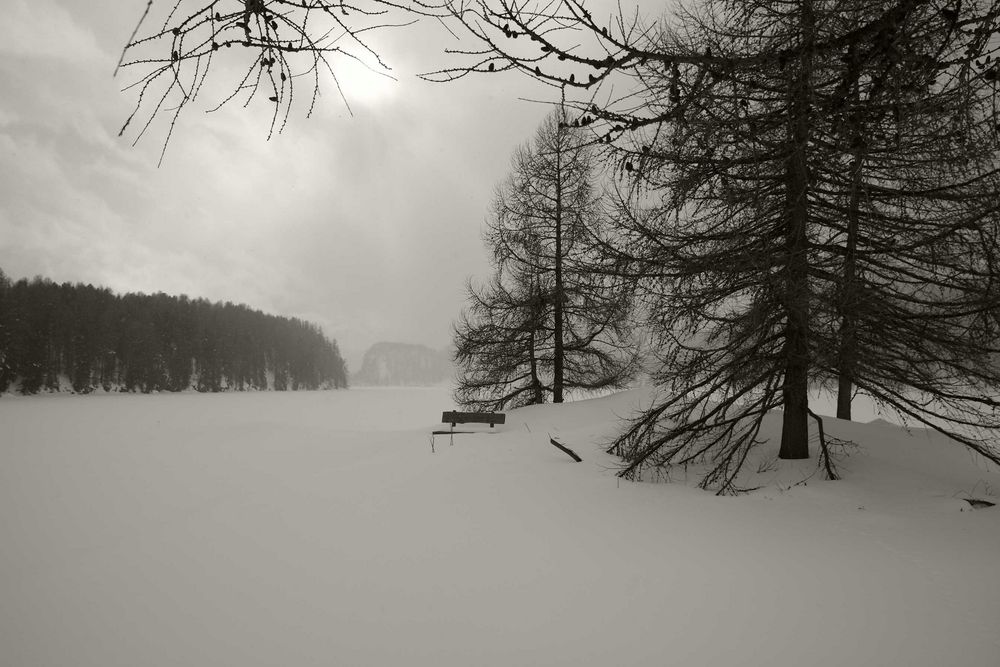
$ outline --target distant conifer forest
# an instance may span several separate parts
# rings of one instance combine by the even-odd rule
[[[163,294],[114,294],[111,290],[82,284],[56,283],[42,278],[11,280],[0,269],[0,392],[31,394],[47,391],[116,391],[139,392],[195,390],[205,392],[240,390],[287,390],[347,387],[347,368],[335,342],[328,340],[317,326],[302,320],[268,315],[245,306]]]

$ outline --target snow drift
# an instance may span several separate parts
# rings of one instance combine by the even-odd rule
[[[752,473],[764,488],[750,495],[724,499],[680,484],[627,483],[614,477],[616,462],[601,450],[620,417],[649,397],[641,391],[555,406],[538,406],[511,412],[505,425],[476,435],[438,436],[431,454],[430,432],[450,402],[445,388],[325,392],[14,397],[0,401],[0,521],[4,540],[0,555],[0,664],[13,667],[406,665],[410,666],[545,665],[977,666],[998,664],[1000,507],[974,510],[963,497],[996,498],[1000,476],[937,435],[886,425],[826,421],[829,432],[856,444],[840,462],[844,481],[823,482],[814,461],[771,462],[765,450]],[[583,456],[578,464],[548,443],[552,435]]]

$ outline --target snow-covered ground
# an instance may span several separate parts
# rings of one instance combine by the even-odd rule
[[[881,424],[826,422],[829,432],[859,445],[841,464],[846,480],[823,482],[813,462],[777,463],[755,477],[767,487],[748,496],[720,498],[684,485],[620,483],[599,445],[642,391],[569,404],[516,410],[492,433],[437,438],[433,454],[429,434],[451,403],[446,389],[357,389],[335,392],[9,397],[0,398],[0,660],[4,667],[542,666],[572,665],[992,667],[1000,663],[1000,507],[973,510],[965,496],[998,500],[1000,475],[941,437]],[[579,465],[547,443],[549,432],[584,456]]]

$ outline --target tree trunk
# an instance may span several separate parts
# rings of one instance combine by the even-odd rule
[[[532,404],[540,404],[544,403],[544,399],[542,392],[541,384],[538,376],[535,339],[535,330],[529,331],[529,355],[530,379],[532,390]]]
[[[555,243],[554,271],[555,276],[553,316],[554,320],[553,403],[563,403],[564,365],[563,314],[564,290],[562,268],[562,236],[563,212],[562,195],[564,174],[562,162],[563,134],[565,130],[560,129],[557,138],[556,164]]]
[[[543,310],[541,306],[541,289],[540,285],[536,285],[535,289],[534,308],[533,319],[535,320],[529,330],[529,354],[530,380],[532,388],[533,398],[533,404],[544,404],[544,397],[541,383],[538,373],[538,363],[537,354],[536,333],[539,329],[538,325],[540,318],[539,314]]]
[[[852,416],[852,399],[857,350],[856,345],[856,321],[855,310],[857,306],[856,267],[857,240],[860,215],[861,194],[861,180],[864,157],[864,133],[859,111],[853,111],[852,116],[850,141],[853,153],[851,167],[851,188],[847,221],[847,233],[844,272],[840,306],[841,324],[839,336],[837,418],[851,420]],[[854,104],[858,102],[858,91],[855,83]]]
[[[841,308],[842,316],[839,338],[837,419],[852,420],[852,399],[854,372],[856,361],[856,318],[853,310],[856,306],[857,291],[855,285],[857,237],[858,228],[859,186],[857,182],[860,178],[862,157],[858,154],[852,164],[854,183],[848,216],[848,232],[846,246]]]
[[[804,0],[801,5],[801,30],[803,50],[790,87],[789,114],[790,151],[786,169],[785,296],[785,324],[783,399],[784,414],[779,459],[808,459],[808,395],[809,357],[808,335],[809,319],[808,252],[807,233],[809,179],[807,158],[810,127],[812,47],[814,40],[814,20],[810,0]]]

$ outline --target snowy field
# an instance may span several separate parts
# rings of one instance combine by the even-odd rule
[[[599,444],[642,391],[589,401],[515,411],[495,433],[438,438],[432,454],[429,434],[451,403],[446,389],[356,389],[341,392],[3,397],[0,405],[0,666],[13,667],[593,666],[1000,666],[1000,507],[972,510],[966,496],[998,500],[1000,476],[960,449],[924,432],[827,420],[828,430],[859,445],[841,465],[846,480],[826,483],[813,473],[816,461],[778,464],[757,476],[767,487],[746,497],[720,498],[681,484],[620,484]],[[584,456],[580,465],[548,444],[549,432]]]

